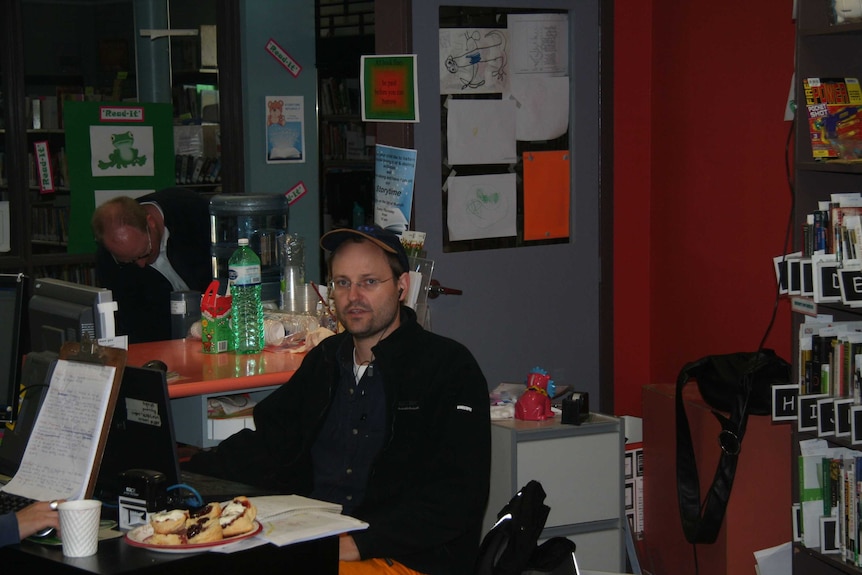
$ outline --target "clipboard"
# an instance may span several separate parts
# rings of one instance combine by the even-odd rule
[[[89,480],[85,490],[85,498],[91,498],[94,492],[108,435],[120,388],[126,361],[127,352],[123,349],[100,346],[85,335],[80,342],[67,342],[60,348],[59,359],[85,363],[94,363],[106,366],[113,366],[115,370],[107,404],[107,409],[99,431],[95,458]]]

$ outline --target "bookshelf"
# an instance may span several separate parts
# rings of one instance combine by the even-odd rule
[[[134,62],[133,6],[129,3],[96,4],[21,0],[5,1],[0,9],[0,118],[0,200],[6,202],[8,218],[1,223],[9,242],[0,242],[0,272],[25,272],[32,277],[50,276],[88,284],[95,283],[92,254],[68,254],[70,195],[62,104],[69,100],[116,100],[135,95]]]
[[[360,56],[375,53],[374,27],[374,4],[352,0],[318,0],[317,5],[317,39],[318,95],[319,115],[318,119],[320,164],[321,200],[321,230],[325,231],[337,227],[353,225],[357,206],[366,223],[373,219],[374,148],[376,141],[376,125],[362,122],[360,106]]]
[[[137,35],[134,2],[68,2],[64,0],[9,0],[0,7],[0,203],[0,273],[23,272],[35,277],[48,276],[89,284],[95,283],[93,254],[70,254],[67,247],[72,188],[65,168],[68,149],[63,123],[63,102],[69,100],[121,101],[138,99],[137,64]],[[189,186],[205,194],[219,193],[223,186],[235,193],[244,193],[242,95],[240,82],[228,83],[219,91],[220,74],[227,78],[239,76],[239,7],[231,0],[169,0],[170,27],[200,30],[197,35],[172,39],[169,90],[162,101],[174,95],[176,121],[185,132],[186,169],[177,175],[178,185]],[[50,189],[40,186],[36,168],[37,144],[52,172]],[[152,101],[158,89],[141,94],[142,101]],[[233,161],[221,162],[222,155]]]
[[[818,210],[818,202],[829,200],[832,193],[862,191],[862,163],[814,159],[803,90],[803,78],[862,77],[862,61],[856,55],[862,44],[862,22],[833,23],[831,0],[798,0],[796,26],[796,91],[799,104],[795,117],[794,150],[795,211],[794,224],[796,230],[802,230],[808,215]],[[861,574],[862,569],[840,559],[838,555],[822,552],[821,548],[806,547],[800,542],[795,542],[793,550],[793,573],[797,575],[840,574]],[[792,436],[791,481],[794,502],[799,502],[799,476],[797,457],[800,453],[799,441],[817,437],[816,433],[799,431],[795,425]],[[838,303],[816,303],[819,313],[832,315],[836,321],[862,320],[861,308],[851,308]],[[804,319],[802,314],[794,314],[791,331],[795,373],[799,373],[799,328]],[[827,437],[830,446],[860,448],[847,438]],[[800,250],[802,242],[798,236],[795,246]]]
[[[171,74],[171,96],[174,113],[174,139],[176,159],[176,185],[210,193],[221,191],[222,182],[220,97],[219,84],[219,65],[217,51],[218,17],[220,8],[215,0],[169,0],[169,21],[172,29],[197,31],[196,35],[184,35],[172,36],[170,40]]]

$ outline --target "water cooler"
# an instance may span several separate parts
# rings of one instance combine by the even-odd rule
[[[217,194],[210,199],[211,239],[211,247],[213,275],[220,283],[220,293],[224,294],[228,280],[228,260],[238,246],[237,239],[247,237],[252,248],[261,258],[262,285],[262,300],[279,302],[281,295],[281,283],[282,267],[279,261],[279,248],[287,233],[289,209],[287,198],[281,194],[250,195],[246,194]]]

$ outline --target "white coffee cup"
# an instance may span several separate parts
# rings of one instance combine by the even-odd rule
[[[100,525],[101,501],[95,500],[74,500],[60,503],[58,507],[63,554],[68,557],[82,557],[94,555],[97,551],[98,545],[98,534]]]

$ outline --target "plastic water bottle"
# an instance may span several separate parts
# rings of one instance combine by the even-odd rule
[[[238,241],[239,247],[229,258],[229,282],[232,299],[233,347],[236,353],[257,353],[263,350],[265,344],[263,311],[261,297],[261,265],[259,257],[249,246],[249,240],[241,237]]]

